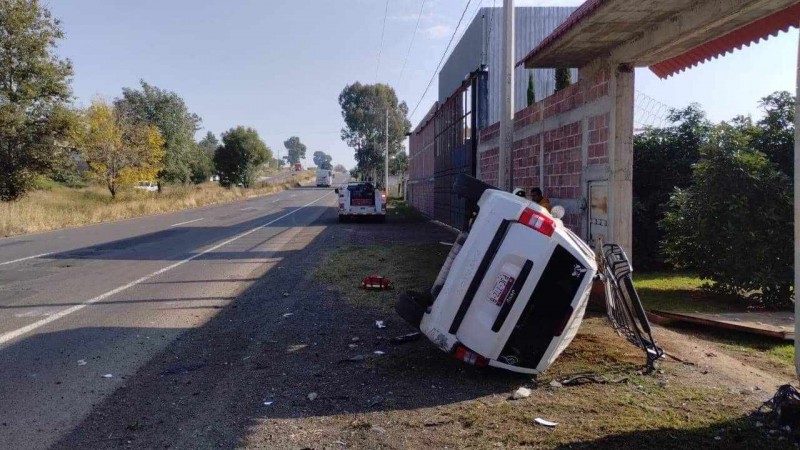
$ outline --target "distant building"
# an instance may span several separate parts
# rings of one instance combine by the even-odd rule
[[[409,148],[409,175],[406,191],[409,203],[425,214],[451,226],[462,228],[468,218],[464,202],[450,191],[455,177],[459,172],[476,175],[479,164],[477,144],[481,129],[498,121],[500,116],[501,73],[502,7],[480,9],[447,59],[438,76],[438,99],[412,133]],[[521,7],[515,9],[515,62],[523,57],[563,22],[576,9],[571,7]],[[554,69],[526,69],[518,66],[515,70],[515,112],[526,108],[529,74],[533,74],[536,100],[552,95],[555,87]],[[574,71],[573,82],[578,77]]]

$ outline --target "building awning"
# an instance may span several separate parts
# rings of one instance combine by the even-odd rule
[[[611,61],[641,67],[649,66],[654,73],[663,78],[708,60],[776,34],[800,23],[800,0],[717,0],[711,1],[679,0],[588,0],[564,22],[517,64],[528,68],[543,67],[582,67],[597,59],[607,59]]]

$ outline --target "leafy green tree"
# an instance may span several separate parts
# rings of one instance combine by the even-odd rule
[[[334,167],[331,165],[332,157],[324,152],[320,151],[316,151],[313,155],[313,159],[314,163],[319,169],[330,170]]]
[[[664,217],[666,204],[675,188],[687,188],[692,182],[692,165],[700,159],[700,148],[708,143],[713,127],[698,104],[693,104],[684,109],[671,111],[669,118],[673,125],[663,128],[649,128],[634,136],[633,170],[633,260],[639,268],[652,270],[665,268],[665,262],[660,250],[660,243],[663,239],[663,230],[657,225]]]
[[[194,138],[194,134],[199,128],[201,121],[199,116],[189,111],[183,99],[174,92],[167,91],[151,85],[141,80],[141,89],[123,88],[123,96],[115,101],[115,105],[123,115],[136,122],[154,126],[158,128],[166,143],[166,154],[164,167],[158,178],[163,181],[185,183],[190,181],[192,176],[192,163],[195,158],[194,152],[196,145]]]
[[[763,98],[759,104],[765,114],[763,118],[757,122],[757,126],[751,129],[752,145],[754,149],[765,154],[769,160],[776,164],[777,168],[790,177],[793,177],[795,118],[795,96],[785,91],[780,91]]]
[[[284,141],[284,145],[287,150],[287,154],[286,159],[290,165],[293,165],[300,162],[301,159],[305,159],[307,147],[300,141],[299,137],[293,136]]]
[[[571,75],[571,70],[568,68],[556,68],[555,71],[555,92],[561,91],[572,84]]]
[[[530,106],[536,103],[536,98],[534,80],[533,71],[529,72],[527,92],[527,106]]]
[[[219,141],[214,134],[209,130],[206,135],[199,141],[198,145],[209,157],[213,159],[214,154],[216,150],[219,146]]]
[[[213,155],[209,155],[205,149],[198,143],[190,152],[189,167],[191,174],[191,181],[196,184],[198,184],[209,181],[214,172]]]
[[[407,172],[408,166],[408,155],[403,151],[399,152],[390,160],[389,169],[390,174],[395,175],[403,175]]]
[[[64,37],[59,21],[51,16],[51,12],[36,0],[0,0],[0,200],[8,201],[17,199],[30,189],[36,174],[48,171],[56,160],[55,155],[58,151],[56,144],[68,135],[72,116],[65,106],[71,95],[69,84],[73,72],[70,60],[61,60],[55,54],[54,50],[58,41]]]
[[[666,233],[663,248],[669,262],[678,268],[697,272],[702,278],[714,282],[708,287],[717,292],[739,296],[746,296],[766,307],[790,307],[793,294],[793,247],[787,243],[793,242],[793,214],[792,181],[761,152],[753,150],[753,138],[745,123],[723,124],[714,130],[708,143],[702,147],[700,160],[693,167],[691,187],[674,191],[662,225]]]
[[[386,113],[389,112],[389,121],[388,136],[390,157],[402,150],[405,137],[412,127],[407,117],[409,109],[404,101],[400,103],[393,88],[384,84],[363,84],[357,82],[345,87],[339,95],[339,101],[345,123],[341,136],[344,141],[355,150],[355,158],[361,172],[382,171],[384,158],[384,144],[386,136]]]
[[[214,158],[214,165],[219,176],[221,185],[227,187],[238,185],[245,187],[250,187],[254,184],[257,172],[261,165],[272,158],[272,152],[260,138],[257,132],[253,129],[240,126],[222,134],[222,145],[216,150]]]

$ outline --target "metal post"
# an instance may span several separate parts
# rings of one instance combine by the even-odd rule
[[[386,112],[386,116],[385,139],[385,168],[384,181],[385,183],[384,188],[386,192],[387,200],[389,195],[389,110],[387,107]]]
[[[798,56],[796,80],[795,131],[794,162],[794,253],[794,276],[795,298],[795,362],[796,374],[800,379],[800,302],[797,295],[797,288],[800,284],[800,249],[797,242],[800,238],[800,175],[800,129],[800,93],[800,40],[798,43]]]
[[[513,161],[512,155],[513,141],[514,88],[514,0],[504,0],[503,12],[504,16],[502,60],[501,70],[502,86],[502,98],[500,122],[500,139],[498,169],[498,188],[509,191],[513,188],[510,184]]]

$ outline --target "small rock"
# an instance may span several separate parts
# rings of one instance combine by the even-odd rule
[[[723,438],[720,436],[716,436],[715,435],[714,440],[720,441]]]
[[[87,364],[87,362],[85,360],[81,359],[82,360],[78,360],[77,363],[78,366],[83,366]]]
[[[358,347],[358,344],[354,344],[350,343],[352,344],[348,344],[348,346],[350,349],[354,349]]]
[[[787,432],[791,432],[791,427],[788,425],[787,425],[783,427],[782,430]]]
[[[512,399],[517,400],[527,398],[531,395],[532,391],[530,389],[523,387],[519,387],[513,394]]]
[[[377,329],[382,329],[386,328],[385,322],[382,320],[376,320],[375,325]]]
[[[291,294],[288,292],[284,292],[283,295],[285,297],[287,297]]]
[[[549,386],[556,388],[559,388],[564,386],[559,382],[555,380],[554,380],[549,383]]]
[[[309,393],[307,397],[309,401],[314,401],[318,396],[319,395],[315,392],[311,392],[313,393]]]
[[[352,337],[351,341],[353,342],[357,342],[361,340],[360,339],[359,337]]]

